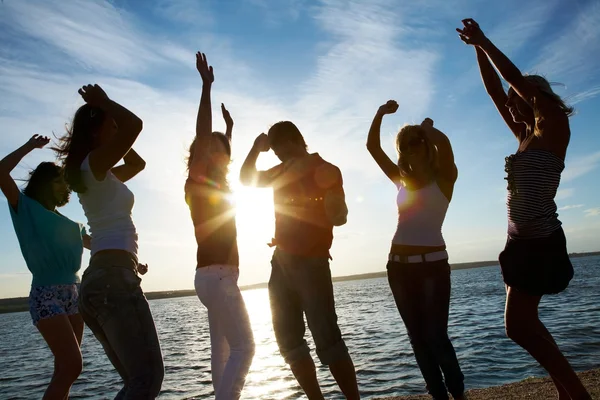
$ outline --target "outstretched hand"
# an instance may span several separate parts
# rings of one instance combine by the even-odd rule
[[[479,46],[483,44],[487,39],[476,21],[470,18],[462,20],[464,27],[463,29],[456,28],[456,30],[459,34],[460,39],[465,43],[470,45]]]
[[[390,100],[387,102],[379,108],[377,113],[380,115],[392,114],[396,112],[397,111],[399,107],[398,103],[394,100]]]
[[[99,85],[95,84],[94,85],[88,84],[79,89],[78,92],[82,97],[85,102],[91,106],[97,107],[102,106],[105,102],[109,100],[108,96],[105,92]]]
[[[39,134],[35,134],[28,140],[27,145],[28,145],[35,149],[40,149],[47,145],[50,141],[50,138],[45,136],[37,135]]]
[[[200,74],[204,84],[210,84],[214,82],[213,67],[208,65],[207,59],[205,54],[197,51],[196,58],[196,65],[197,69]]]

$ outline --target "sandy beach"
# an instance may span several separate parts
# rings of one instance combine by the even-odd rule
[[[529,378],[518,382],[495,387],[480,389],[472,389],[467,392],[468,400],[548,400],[557,399],[557,395],[553,384],[550,378]],[[580,378],[594,399],[600,399],[600,369],[593,369],[579,373]],[[381,398],[377,400],[430,400],[432,397],[425,395],[415,395],[413,396],[404,396]]]

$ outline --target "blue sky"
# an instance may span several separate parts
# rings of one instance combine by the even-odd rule
[[[396,226],[395,187],[388,182],[364,148],[370,122],[379,105],[390,99],[398,100],[400,111],[384,120],[381,139],[390,156],[394,156],[393,139],[400,126],[430,117],[452,140],[460,175],[443,229],[452,263],[495,259],[504,245],[506,228],[504,157],[516,150],[516,142],[481,87],[474,50],[460,42],[454,30],[463,18],[474,17],[487,35],[525,72],[543,73],[553,82],[565,84],[554,89],[576,106],[578,114],[571,119],[572,137],[557,201],[571,251],[600,250],[600,190],[596,182],[600,166],[600,113],[600,2],[578,0],[486,1],[478,0],[399,2],[395,0],[338,1],[334,0],[192,0],[36,1],[4,0],[0,5],[0,124],[3,136],[0,147],[2,157],[23,143],[33,134],[61,134],[81,101],[76,89],[87,83],[99,83],[111,97],[137,113],[144,121],[144,130],[134,147],[147,161],[147,169],[129,184],[136,195],[134,218],[140,237],[140,259],[151,267],[142,284],[146,291],[192,288],[195,258],[193,230],[183,195],[185,149],[192,141],[201,81],[195,69],[195,51],[205,51],[216,72],[212,104],[226,103],[235,121],[231,180],[237,197],[242,285],[267,281],[269,274],[271,249],[266,245],[273,233],[272,196],[268,189],[241,188],[237,181],[239,168],[255,137],[277,121],[288,118],[298,125],[311,149],[342,169],[350,212],[348,224],[334,231],[332,273],[337,276],[384,270],[389,244]],[[27,296],[31,278],[21,256],[4,197],[0,214],[0,297]],[[15,178],[25,177],[28,169],[55,156],[48,149],[29,155],[12,174]],[[62,211],[75,220],[86,222],[76,197]],[[267,168],[278,161],[272,154],[261,158],[258,165]],[[218,108],[214,109],[215,129],[225,129]]]

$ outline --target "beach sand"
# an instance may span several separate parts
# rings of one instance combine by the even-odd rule
[[[550,400],[557,399],[557,395],[553,384],[550,378],[529,378],[522,381],[495,387],[480,389],[472,389],[467,392],[468,400]],[[600,369],[593,369],[578,374],[591,395],[593,399],[600,399]],[[421,395],[404,396],[381,398],[377,400],[430,400],[431,396]]]

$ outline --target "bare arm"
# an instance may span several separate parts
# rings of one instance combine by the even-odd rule
[[[506,105],[508,99],[503,87],[500,79],[494,68],[488,58],[487,54],[479,47],[475,47],[479,67],[482,80],[486,91],[494,103],[498,111],[507,125],[519,141],[525,133],[526,128],[524,124],[515,123]]]
[[[226,130],[225,134],[227,138],[231,141],[232,139],[232,133],[234,122],[229,112],[225,107],[223,103],[221,103],[221,108],[222,114],[226,124]]]
[[[127,154],[123,157],[124,164],[113,168],[111,171],[115,176],[118,179],[122,182],[126,182],[136,176],[140,172],[145,169],[146,163],[132,147]]]
[[[504,54],[485,36],[477,23],[472,19],[466,19],[462,21],[465,29],[457,29],[461,38],[465,43],[473,45],[483,50],[491,62],[496,68],[500,74],[523,100],[525,100],[533,109],[533,100],[537,92],[535,87],[527,83],[521,72],[512,62],[508,57]]]
[[[210,150],[212,131],[212,119],[211,90],[214,80],[213,67],[208,65],[205,54],[198,52],[196,55],[196,67],[201,76],[203,83],[196,124],[196,135],[193,153],[194,155],[189,172],[191,177],[198,176],[205,176]]]
[[[15,182],[11,177],[10,173],[26,155],[36,148],[42,148],[50,142],[50,138],[37,135],[33,135],[29,141],[8,155],[0,161],[0,188],[6,197],[8,202],[13,208],[15,210],[17,210],[19,196],[20,192]]]
[[[82,237],[83,247],[86,249],[91,250],[91,237],[87,234],[83,234]]]
[[[368,135],[367,144],[367,149],[381,169],[391,181],[397,185],[400,184],[401,178],[398,165],[391,160],[383,150],[381,147],[380,138],[380,131],[382,120],[384,115],[393,113],[399,108],[395,101],[390,100],[384,105],[380,107],[372,122]]]
[[[240,175],[240,182],[244,185],[248,186],[267,187],[272,184],[272,178],[270,175],[269,171],[258,171],[256,167],[257,159],[261,152],[265,152],[269,150],[268,136],[262,132],[255,140],[254,144],[247,156],[241,168]]]
[[[436,147],[439,165],[438,175],[444,179],[454,183],[458,176],[458,171],[454,159],[452,147],[449,139],[445,134],[434,127],[431,119],[427,118],[422,122],[421,126],[426,133],[428,140]]]
[[[109,98],[99,85],[86,85],[79,90],[79,93],[86,102],[92,106],[100,108],[104,111],[107,117],[113,119],[117,127],[117,132],[105,143],[91,152],[89,156],[90,167],[96,179],[103,180],[107,172],[113,168],[128,152],[143,128],[143,123],[136,115],[119,104],[109,99]]]

